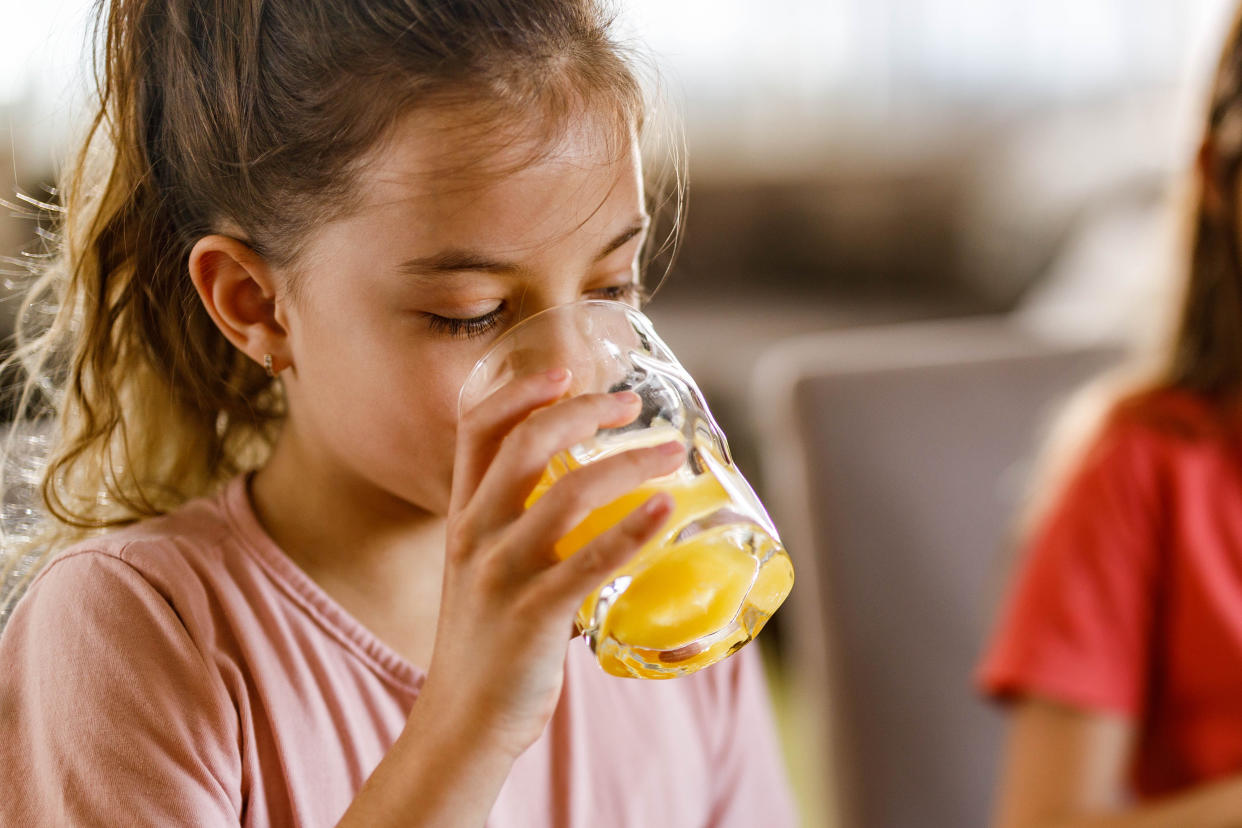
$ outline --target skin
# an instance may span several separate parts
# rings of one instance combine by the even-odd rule
[[[1127,771],[1134,758],[1138,729],[1132,720],[1123,716],[1073,708],[1032,696],[1021,701],[1012,713],[1005,765],[994,823],[999,828],[1237,828],[1242,825],[1242,777],[1232,777],[1198,786],[1163,800],[1137,805],[1126,801]]]
[[[1237,828],[1242,827],[1242,774],[1198,785],[1156,802],[1133,803],[1128,797],[1128,772],[1135,759],[1141,730],[1138,721],[1123,715],[1068,706],[1049,699],[1031,696],[1020,699],[1011,710],[1007,749],[993,825],[999,828]],[[1217,184],[1215,149],[1210,141],[1203,144],[1197,160],[1204,208],[1211,212],[1225,211],[1226,195]],[[1235,183],[1234,203],[1242,203],[1242,187]],[[1242,224],[1236,230],[1242,238]]]
[[[258,363],[270,352],[288,397],[289,415],[269,463],[254,476],[251,494],[260,521],[280,547],[346,609],[411,662],[427,669],[427,681],[402,734],[353,802],[341,825],[477,825],[483,823],[514,759],[540,735],[557,702],[571,621],[580,600],[656,531],[672,509],[667,496],[655,496],[609,532],[562,563],[552,553],[553,544],[587,513],[682,462],[681,445],[634,450],[576,470],[526,512],[523,503],[551,456],[604,427],[630,422],[639,410],[633,394],[564,397],[569,377],[548,374],[519,378],[457,419],[457,393],[470,368],[502,330],[527,314],[584,297],[627,298],[624,286],[636,284],[645,219],[638,150],[617,151],[592,118],[580,118],[550,145],[534,121],[499,143],[471,130],[469,114],[443,111],[408,117],[359,165],[359,204],[308,235],[295,265],[277,269],[232,235],[200,239],[190,257],[190,273],[204,305],[226,337]],[[499,324],[474,337],[452,336],[431,318],[476,318],[500,308]],[[521,165],[535,146],[546,150],[534,164]],[[482,148],[463,161],[462,147]]]

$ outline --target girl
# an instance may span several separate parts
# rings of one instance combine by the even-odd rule
[[[522,504],[553,453],[638,414],[633,395],[593,395],[558,401],[569,382],[564,371],[517,380],[457,419],[457,388],[490,341],[521,316],[586,296],[635,301],[647,220],[637,144],[644,108],[636,79],[592,0],[266,0],[116,0],[103,22],[100,112],[64,187],[63,248],[30,299],[33,314],[52,293],[56,317],[22,352],[33,373],[24,404],[49,387],[56,441],[41,485],[56,556],[32,582],[0,637],[0,823],[168,825],[789,825],[793,820],[754,650],[687,679],[655,683],[611,679],[569,634],[576,604],[666,519],[671,504],[655,497],[579,554],[555,563],[551,545],[590,511],[681,462],[678,446],[641,449],[581,468],[525,512]]]
[[[1031,536],[1027,559],[981,675],[986,691],[1010,700],[1011,731],[996,823],[1007,828],[1173,828],[1242,826],[1242,396],[1242,210],[1242,30],[1235,24],[1220,66],[1198,167],[1200,190],[1187,287],[1178,329],[1154,376],[1114,400],[1100,428]]]

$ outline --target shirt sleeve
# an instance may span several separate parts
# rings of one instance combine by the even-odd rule
[[[1150,664],[1160,565],[1162,506],[1153,434],[1139,426],[1114,425],[1104,431],[1033,536],[977,679],[985,693],[999,699],[1036,695],[1079,708],[1115,712],[1135,717],[1143,710]]]
[[[170,604],[129,564],[110,554],[78,551],[52,561],[16,607],[0,641],[0,825],[236,826],[241,822],[240,767],[237,718],[218,675],[214,675]]]
[[[711,828],[748,828],[759,825],[769,828],[791,828],[798,823],[774,723],[769,695],[757,642],[711,669],[718,670],[720,710],[725,720],[717,731],[723,736],[717,748],[717,762],[714,775],[714,804],[708,824]]]

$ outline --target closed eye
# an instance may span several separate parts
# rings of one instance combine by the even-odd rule
[[[645,304],[650,298],[649,294],[641,284],[631,282],[626,284],[609,286],[598,289],[592,292],[600,295],[606,299],[627,302],[637,300],[639,305]]]
[[[436,333],[442,333],[454,338],[467,339],[482,335],[499,323],[505,307],[503,303],[495,309],[486,314],[476,317],[463,319],[459,318],[445,317],[428,313],[424,314],[427,320],[429,329]]]
[[[493,310],[480,316],[469,318],[456,318],[427,313],[423,314],[432,332],[441,333],[454,338],[467,339],[483,335],[497,325],[502,319],[506,307],[503,303]],[[601,287],[590,292],[598,297],[614,301],[629,302],[637,301],[640,306],[650,300],[650,295],[642,285],[631,282],[626,284]]]

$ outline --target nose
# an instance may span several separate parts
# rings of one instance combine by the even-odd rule
[[[568,395],[603,392],[629,386],[628,379],[634,366],[629,355],[640,347],[639,336],[630,322],[626,310],[620,303],[575,301],[545,307],[526,315],[494,344],[493,354],[498,361],[492,375],[523,376],[559,368],[568,369],[572,375]]]
[[[512,340],[506,360],[509,369],[516,377],[559,368],[569,369],[572,376],[568,393],[572,396],[597,390],[601,356],[598,352],[601,345],[595,335],[589,311],[573,301],[542,308],[520,320],[516,326],[505,335]]]

